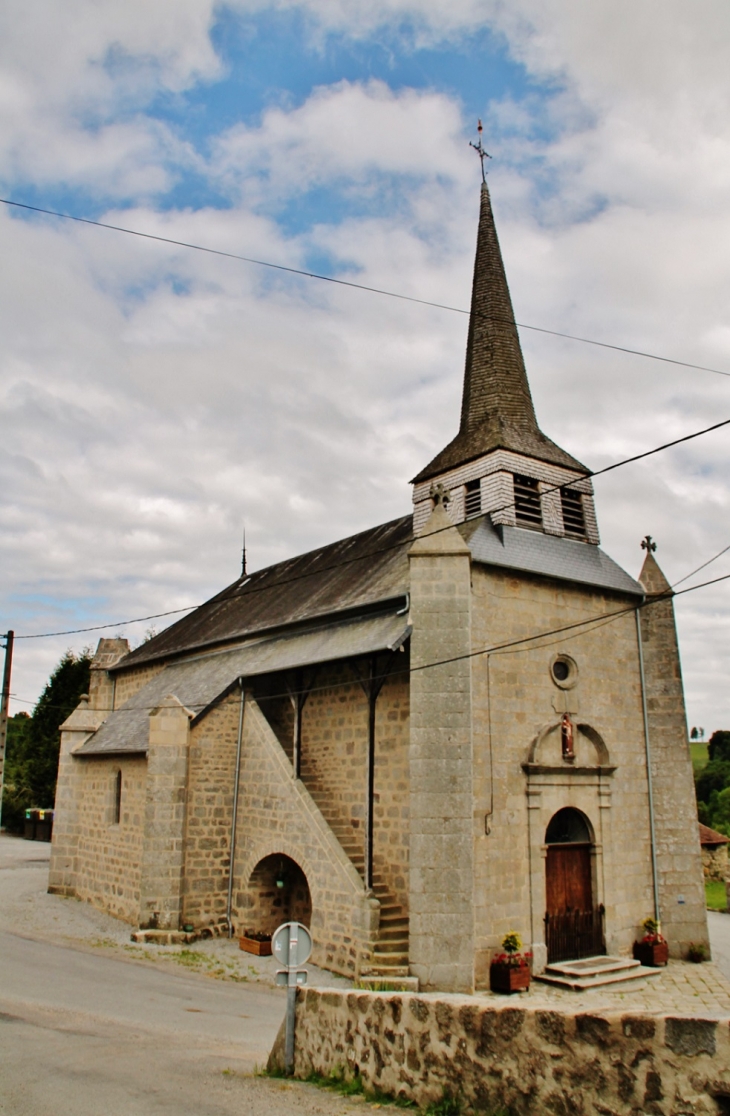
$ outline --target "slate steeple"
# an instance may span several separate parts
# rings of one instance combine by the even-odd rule
[[[415,483],[425,481],[498,449],[508,450],[583,473],[589,470],[544,435],[537,424],[491,206],[489,191],[485,181],[481,190],[481,203],[465,369],[460,429],[456,437],[414,478]]]

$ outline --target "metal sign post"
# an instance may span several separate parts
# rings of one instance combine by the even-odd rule
[[[296,995],[297,987],[307,984],[307,970],[300,967],[310,958],[312,947],[312,939],[309,931],[304,925],[296,922],[288,922],[280,926],[272,936],[272,952],[279,962],[287,966],[276,971],[276,984],[287,987],[286,1029],[285,1042],[285,1068],[288,1075],[294,1072],[294,1046]]]

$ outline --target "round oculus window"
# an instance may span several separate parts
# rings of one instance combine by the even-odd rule
[[[554,683],[561,688],[565,689],[573,687],[577,681],[577,667],[573,659],[566,655],[559,655],[552,662],[550,668],[551,677]]]

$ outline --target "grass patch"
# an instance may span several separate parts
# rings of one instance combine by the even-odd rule
[[[430,1103],[425,1110],[425,1116],[462,1116],[463,1110],[463,1103],[461,1098],[445,1089],[442,1096],[438,1101]]]
[[[445,1089],[440,1100],[432,1102],[424,1109],[420,1109],[416,1102],[405,1097],[367,1088],[359,1074],[350,1075],[344,1066],[336,1066],[326,1076],[313,1072],[303,1080],[307,1083],[334,1092],[346,1097],[361,1096],[367,1103],[377,1106],[389,1106],[418,1111],[424,1116],[463,1116],[465,1109],[463,1098]],[[254,1072],[256,1076],[292,1080],[281,1067],[267,1068],[260,1069],[256,1067]],[[499,1109],[488,1112],[484,1112],[481,1116],[510,1116],[508,1109]]]
[[[726,887],[724,881],[710,880],[705,880],[706,905],[708,910],[725,911],[727,908],[727,902]]]
[[[690,751],[694,774],[698,775],[709,762],[709,758],[707,748],[707,742],[695,741],[690,741]]]
[[[403,1097],[366,1088],[360,1074],[350,1075],[343,1066],[336,1066],[326,1076],[313,1072],[303,1079],[307,1083],[339,1094],[346,1097],[361,1096],[367,1102],[378,1106],[387,1105],[402,1108],[417,1109],[415,1102]],[[292,1080],[282,1067],[256,1069],[256,1075],[277,1079],[286,1078]]]

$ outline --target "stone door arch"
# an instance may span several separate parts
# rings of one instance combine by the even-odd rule
[[[545,890],[546,901],[545,930],[548,963],[576,959],[605,953],[603,926],[603,909],[595,902],[594,861],[595,840],[589,820],[581,811],[572,807],[564,807],[553,815],[546,829]]]

